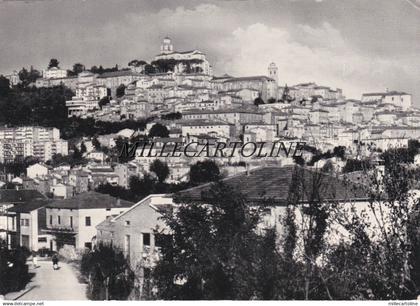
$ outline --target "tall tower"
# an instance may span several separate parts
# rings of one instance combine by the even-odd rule
[[[273,79],[274,79],[277,85],[278,85],[278,68],[274,62],[272,62],[268,67],[268,76]]]
[[[169,37],[165,37],[161,46],[161,53],[165,54],[172,53],[173,51],[173,46]]]

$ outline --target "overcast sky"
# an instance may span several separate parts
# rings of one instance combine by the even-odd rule
[[[226,0],[190,1],[176,0],[25,0],[0,0],[0,73],[6,73],[31,65],[39,69],[44,69],[51,57],[58,58],[63,68],[70,68],[74,62],[80,62],[89,67],[100,64],[107,66],[118,64],[126,66],[130,59],[143,59],[148,61],[159,52],[161,40],[167,35],[171,37],[176,50],[198,49],[206,53],[217,74],[227,73],[237,76],[266,74],[268,64],[273,61],[279,66],[279,83],[292,85],[301,82],[314,81],[319,84],[342,88],[348,97],[359,98],[362,92],[382,91],[387,88],[411,92],[420,107],[420,90],[420,0]]]

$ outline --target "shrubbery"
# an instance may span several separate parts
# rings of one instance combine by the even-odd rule
[[[26,263],[27,259],[29,256],[29,251],[26,249],[21,247],[14,250],[8,250],[6,245],[2,240],[0,243],[0,294],[5,295],[6,293],[18,291],[23,289],[30,280],[30,275],[28,272],[28,267]]]

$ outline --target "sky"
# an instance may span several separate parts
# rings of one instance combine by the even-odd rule
[[[132,59],[152,60],[159,50],[162,39],[169,35],[177,51],[197,49],[205,53],[217,75],[227,73],[234,76],[266,75],[269,63],[275,62],[279,69],[279,85],[291,85],[303,82],[311,82],[336,88],[342,88],[346,97],[360,99],[361,93],[391,90],[412,92],[415,105],[420,107],[420,0],[187,0],[0,0],[0,75],[32,65],[41,70],[46,68],[50,58],[58,58],[61,68],[69,68],[78,61],[89,67],[95,65],[112,66],[116,64],[124,67]]]

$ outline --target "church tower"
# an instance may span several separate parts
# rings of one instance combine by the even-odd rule
[[[173,46],[169,37],[165,37],[161,46],[161,53],[165,54],[172,53],[173,51]]]
[[[274,62],[272,62],[268,67],[268,76],[273,79],[275,80],[276,84],[278,84],[278,68]]]

